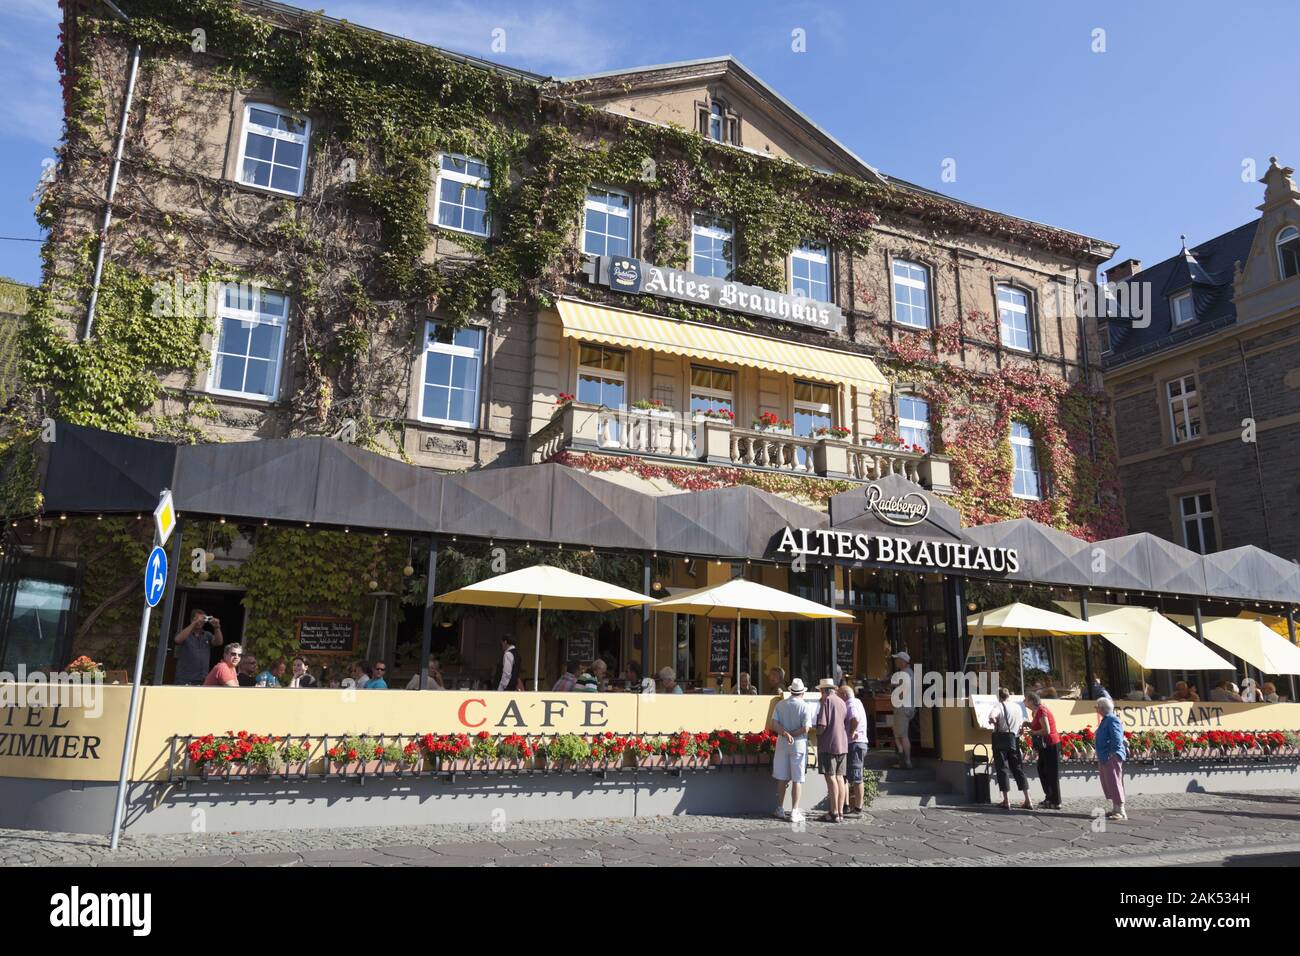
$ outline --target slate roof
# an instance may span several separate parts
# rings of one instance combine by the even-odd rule
[[[1246,262],[1260,220],[1256,219],[1139,272],[1115,286],[1150,283],[1151,302],[1150,326],[1137,329],[1120,320],[1110,320],[1111,351],[1104,355],[1105,368],[1114,368],[1141,357],[1170,349],[1234,323],[1237,317],[1232,299],[1235,262]],[[1181,327],[1174,328],[1169,297],[1188,288],[1192,290],[1195,318]]]

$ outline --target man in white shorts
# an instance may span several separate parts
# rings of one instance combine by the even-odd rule
[[[907,651],[903,651],[892,655],[896,670],[890,681],[895,685],[891,695],[895,704],[892,717],[892,726],[896,750],[899,752],[900,766],[906,769],[912,769],[910,734],[910,723],[917,712],[918,696],[915,675],[911,668],[911,658]]]
[[[811,724],[803,698],[806,689],[801,679],[795,678],[789,685],[790,695],[775,706],[769,727],[778,736],[773,763],[773,776],[777,781],[778,805],[774,815],[781,819],[787,819],[783,804],[788,783],[792,785],[792,807],[788,818],[794,822],[802,821],[804,815],[799,806],[803,781],[806,777],[807,751],[807,735]]]

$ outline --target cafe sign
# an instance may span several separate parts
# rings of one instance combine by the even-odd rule
[[[878,484],[869,484],[865,490],[867,511],[873,513],[883,521],[893,525],[905,527],[918,525],[928,518],[930,507],[929,500],[920,492],[910,492],[900,495],[886,495]]]
[[[840,331],[845,325],[844,315],[835,304],[811,299],[803,295],[784,293],[655,265],[633,257],[623,256],[598,256],[593,277],[595,283],[626,294],[661,296],[691,304],[741,313],[749,316],[797,324],[830,331]]]
[[[964,542],[920,540],[893,536],[822,529],[795,528],[787,526],[781,533],[775,552],[796,557],[801,556],[845,561],[900,565],[928,570],[960,570],[991,573],[1016,573],[1021,569],[1017,549],[978,546]]]

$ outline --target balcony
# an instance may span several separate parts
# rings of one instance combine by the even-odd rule
[[[935,454],[924,455],[900,449],[854,444],[847,440],[795,436],[784,430],[740,427],[726,421],[689,413],[610,408],[574,402],[558,407],[551,420],[529,439],[529,460],[535,463],[545,461],[562,451],[633,455],[690,464],[731,466],[783,473],[868,482],[894,473],[936,492],[951,492],[948,457]]]

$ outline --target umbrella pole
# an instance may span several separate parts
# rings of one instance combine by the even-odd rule
[[[1022,633],[1017,629],[1017,641],[1019,664],[1020,684],[1021,696],[1025,693],[1024,671],[1023,660]]]
[[[533,688],[534,692],[538,692],[538,686],[540,667],[541,614],[542,612],[542,599],[539,594],[538,601],[536,624],[535,651],[534,675]]]

